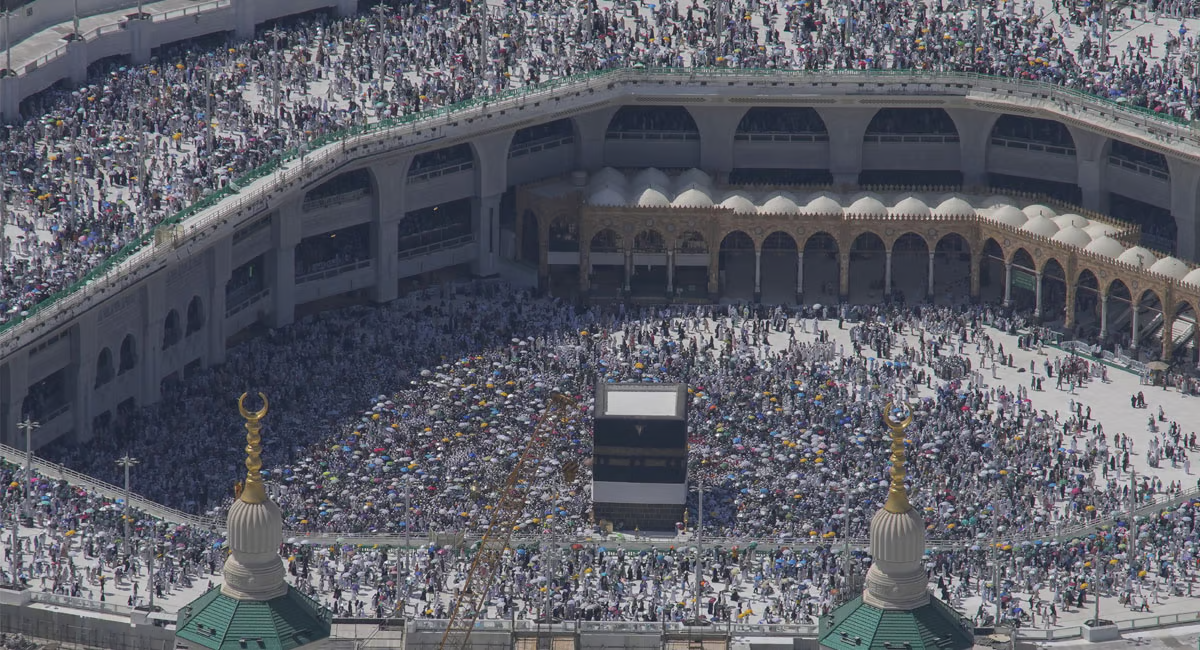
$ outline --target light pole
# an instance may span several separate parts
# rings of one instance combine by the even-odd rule
[[[694,588],[695,606],[694,623],[699,626],[701,619],[701,608],[700,601],[702,594],[701,582],[702,578],[702,569],[703,541],[702,537],[704,516],[704,491],[702,477],[697,476],[698,498],[698,511],[696,531],[695,535],[696,547],[695,582]]]
[[[5,2],[5,27],[6,61],[6,74],[10,75],[13,74],[11,60],[10,20],[12,11]]]
[[[405,554],[408,554],[410,545],[411,525],[411,518],[412,514],[411,507],[411,478],[406,478],[405,483],[405,545]]]
[[[25,434],[26,448],[26,454],[25,471],[23,491],[23,510],[28,514],[29,502],[29,498],[31,493],[32,467],[32,433],[41,426],[39,422],[34,421],[27,415],[24,421],[18,423],[17,427],[23,430]]]
[[[124,481],[125,501],[123,514],[124,524],[124,548],[125,556],[129,558],[130,552],[130,470],[132,466],[137,465],[140,461],[127,455],[115,460],[116,464],[124,468]]]

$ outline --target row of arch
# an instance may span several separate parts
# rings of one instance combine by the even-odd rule
[[[132,334],[127,334],[122,341],[116,359],[110,347],[103,347],[98,355],[94,387],[98,388],[107,384],[117,377],[136,369],[139,360],[136,337]],[[180,312],[176,309],[169,310],[163,325],[162,350],[168,350],[186,338],[200,332],[205,324],[204,304],[200,296],[194,295],[190,301],[186,310],[186,324],[182,319]]]
[[[735,133],[737,139],[776,135],[829,135],[820,113],[811,107],[752,107],[741,119]],[[606,133],[607,138],[619,138],[624,134],[651,132],[660,133],[671,132],[699,134],[697,123],[685,106],[622,106],[611,118]],[[867,127],[865,137],[893,134],[958,136],[958,130],[951,116],[942,108],[885,107],[878,110]],[[1042,145],[1074,156],[1076,142],[1065,124],[1051,120],[1003,113],[996,120],[989,134],[994,142],[1024,142]],[[477,164],[477,155],[470,142],[418,154],[413,158],[407,171],[409,177],[419,176],[438,169],[465,169]],[[577,139],[576,126],[572,118],[561,119],[520,129],[514,134],[509,146],[510,157],[539,143],[562,143]],[[374,193],[373,182],[367,169],[358,169],[341,174],[308,191],[305,202],[353,191]],[[1169,178],[1167,159],[1163,154],[1117,140],[1108,140],[1104,155],[1159,170]]]
[[[991,279],[995,290],[1003,290],[1005,299],[1036,299],[1045,317],[1068,316],[1095,310],[1101,300],[1112,300],[1114,305],[1123,304],[1172,316],[1196,315],[1198,306],[1187,300],[1178,300],[1165,312],[1166,297],[1154,288],[1138,288],[1137,283],[1116,278],[1100,281],[1107,274],[1085,266],[1073,271],[1068,284],[1068,271],[1064,263],[1050,256],[1039,263],[1025,248],[1013,245],[1007,253],[995,239],[987,238],[976,255],[965,237],[957,233],[947,233],[934,240],[915,232],[902,232],[888,239],[870,231],[858,233],[849,245],[846,271],[854,277],[873,272],[855,267],[860,262],[884,262],[889,253],[896,256],[929,256],[930,263],[948,264],[955,258],[974,261],[968,272]],[[735,266],[738,256],[759,254],[765,258],[779,254],[799,261],[795,254],[804,252],[804,265],[815,264],[808,270],[794,268],[797,279],[821,270],[822,266],[836,275],[827,276],[835,286],[841,283],[841,248],[835,235],[822,231],[807,235],[801,244],[793,234],[776,229],[756,237],[737,229],[724,233],[714,252],[703,232],[687,230],[670,240],[659,230],[646,227],[627,239],[613,228],[602,228],[589,237],[587,253],[677,254],[708,255],[716,252],[715,269],[722,273]],[[556,253],[581,251],[578,230],[566,216],[560,216],[551,223],[547,251]],[[537,220],[533,212],[526,212],[523,227],[522,257],[533,264],[538,260]],[[1029,295],[1013,294],[1013,288],[1029,288],[1013,281],[1009,266],[1032,277],[1042,287],[1029,289]],[[931,293],[936,292],[938,280],[928,273],[924,279]],[[1076,301],[1069,313],[1066,308],[1071,294]],[[890,269],[881,270],[890,278]],[[795,289],[801,291],[800,278]]]

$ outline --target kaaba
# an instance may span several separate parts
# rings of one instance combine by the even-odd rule
[[[620,530],[671,531],[683,517],[687,495],[687,458],[686,387],[681,384],[639,384],[600,384],[597,390],[594,417],[593,478],[592,493],[594,514],[597,520],[607,520]]]

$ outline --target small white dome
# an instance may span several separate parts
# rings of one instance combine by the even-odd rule
[[[1060,230],[1058,226],[1046,216],[1040,215],[1033,217],[1020,228],[1026,232],[1048,238],[1056,234]]]
[[[690,186],[694,186],[706,188],[711,188],[713,184],[713,180],[711,176],[699,169],[695,168],[691,168],[682,172],[676,179],[676,186],[677,191],[682,191],[686,189]]]
[[[781,192],[771,194],[763,204],[758,208],[758,212],[762,214],[789,214],[793,215],[798,213],[798,207],[794,197],[787,193]]]
[[[806,214],[815,215],[840,215],[844,212],[841,202],[830,196],[826,195],[817,195],[809,200],[802,212]]]
[[[1056,212],[1047,206],[1040,204],[1032,204],[1023,208],[1023,212],[1031,219],[1041,216],[1052,219],[1056,216]]]
[[[945,217],[974,217],[976,214],[974,207],[967,201],[962,198],[952,196],[942,201],[933,211],[936,216]]]
[[[668,188],[672,186],[671,180],[666,173],[654,167],[650,167],[639,171],[632,179],[632,186],[642,188],[653,186]]]
[[[697,187],[692,187],[681,192],[672,202],[673,207],[711,207],[713,203],[712,199],[707,190]]]
[[[1066,228],[1072,226],[1081,229],[1085,229],[1092,223],[1087,219],[1079,215],[1067,213],[1051,218],[1061,228]]]
[[[1116,259],[1125,251],[1125,247],[1119,242],[1107,236],[1101,236],[1096,238],[1089,244],[1085,246],[1085,250],[1105,257]]]
[[[897,216],[907,217],[928,218],[932,213],[926,202],[914,196],[907,196],[899,201],[889,210],[890,214]]]
[[[880,200],[871,196],[864,196],[856,200],[844,211],[848,214],[878,218],[884,218],[888,216],[888,210]]]
[[[1082,248],[1091,243],[1092,239],[1085,231],[1080,228],[1069,225],[1064,227],[1051,237],[1052,240],[1058,242],[1072,246]]]
[[[757,207],[750,196],[743,192],[734,192],[727,195],[721,202],[721,207],[732,209],[735,213],[742,214],[753,214],[757,212]]]
[[[1113,227],[1098,221],[1091,221],[1087,226],[1083,228],[1093,239],[1108,235],[1117,230]]]
[[[1028,217],[1020,210],[1010,204],[1005,204],[994,208],[989,216],[993,220],[1016,228],[1020,228],[1028,221]]]
[[[594,206],[623,206],[628,203],[628,199],[625,193],[614,187],[607,186],[597,190],[588,197],[587,204]]]
[[[1168,256],[1159,260],[1152,265],[1149,270],[1152,272],[1167,276],[1176,280],[1181,280],[1188,275],[1191,270],[1187,264],[1174,257]]]
[[[628,187],[629,181],[626,175],[619,171],[611,167],[605,167],[592,175],[589,181],[589,188],[595,190],[607,186]]]
[[[647,187],[638,194],[635,203],[638,207],[669,207],[672,203],[661,190],[655,187]]]
[[[1197,268],[1188,273],[1181,281],[1184,283],[1200,287],[1200,268]]]
[[[1124,251],[1117,259],[1122,262],[1143,268],[1151,268],[1157,261],[1157,257],[1148,250],[1140,246],[1134,246]]]

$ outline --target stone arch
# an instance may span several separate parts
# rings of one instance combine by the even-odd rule
[[[803,278],[802,286],[804,301],[809,304],[829,304],[838,302],[841,278],[840,250],[837,238],[829,232],[819,231],[809,236],[804,243],[804,254],[802,274]]]
[[[478,166],[477,152],[471,142],[458,144],[416,154],[410,162],[407,174],[408,178],[420,177],[433,174],[443,174],[472,169]]]
[[[573,118],[565,117],[550,121],[521,128],[514,132],[510,141],[508,149],[508,158],[518,157],[527,153],[535,153],[542,150],[541,147],[555,147],[565,144],[572,144],[579,141],[578,128]]]
[[[891,255],[891,294],[895,299],[903,301],[922,301],[928,292],[930,276],[929,271],[930,251],[928,241],[923,235],[909,231],[901,234],[893,239],[890,245]]]
[[[1076,328],[1079,335],[1092,334],[1099,332],[1100,304],[1100,283],[1095,272],[1087,267],[1080,270],[1075,279],[1075,297],[1074,308]]]
[[[667,249],[666,241],[662,233],[655,229],[651,228],[640,231],[636,234],[633,240],[633,247],[632,249],[634,253],[665,253]]]
[[[119,354],[119,358],[118,375],[134,370],[137,366],[138,360],[137,342],[133,334],[127,334],[124,338],[122,342]]]
[[[522,262],[537,266],[540,262],[540,254],[539,227],[537,215],[531,209],[526,209],[521,216],[522,222],[520,228],[521,238],[518,243],[520,250],[518,257]]]
[[[1052,120],[1006,113],[999,116],[993,125],[990,133],[991,137],[1028,144],[1037,144],[1047,152],[1075,155],[1075,140],[1066,124]]]
[[[1173,325],[1171,350],[1173,357],[1181,358],[1189,363],[1197,362],[1197,355],[1200,347],[1200,312],[1190,300],[1183,299],[1176,302],[1173,311]]]
[[[621,134],[629,134],[646,132],[699,134],[699,129],[694,118],[685,106],[675,105],[625,105],[616,111],[606,127],[606,139],[619,139]]]
[[[983,302],[1000,302],[1003,298],[1006,280],[1006,269],[1007,255],[1000,243],[994,238],[989,237],[984,240],[979,258],[980,297]]]
[[[200,331],[203,327],[205,322],[205,318],[203,302],[199,295],[194,295],[189,302],[187,310],[187,316],[186,335],[189,336]]]
[[[1036,272],[1038,269],[1038,265],[1033,255],[1023,247],[1018,247],[1012,253],[1007,262],[1031,272]]]
[[[1165,318],[1164,309],[1165,305],[1158,290],[1151,288],[1137,290],[1138,295],[1135,307],[1135,312],[1137,315],[1136,326],[1130,329],[1131,345],[1136,345],[1156,334],[1161,348],[1161,336],[1165,333],[1161,332],[1162,322],[1157,322],[1161,315]]]
[[[674,243],[675,256],[674,261],[674,284],[677,294],[689,297],[708,297],[709,270],[711,261],[711,253],[709,244],[704,234],[696,230],[688,230],[681,233]]]
[[[754,239],[743,230],[732,230],[723,237],[719,246],[718,272],[722,295],[741,300],[752,300],[754,293],[755,265],[755,255],[756,247]]]
[[[619,296],[625,284],[625,266],[624,243],[619,233],[611,227],[605,227],[592,234],[588,243],[588,272],[591,277],[589,284],[593,293],[602,296]]]
[[[96,370],[94,387],[98,388],[112,381],[116,374],[116,368],[114,362],[113,354],[110,348],[106,346],[102,348],[98,356]]]
[[[759,261],[761,302],[768,304],[789,304],[794,302],[798,287],[798,245],[794,236],[790,233],[780,230],[776,230],[769,233],[762,241]]]
[[[304,197],[304,203],[310,206],[317,202],[343,195],[356,194],[371,195],[375,193],[375,186],[372,169],[367,166],[343,172],[307,191]]]
[[[1063,263],[1052,257],[1044,261],[1041,269],[1042,277],[1042,315],[1044,320],[1053,321],[1061,318],[1065,319],[1065,313],[1067,297],[1067,277],[1066,268]]]
[[[735,131],[735,135],[764,134],[807,134],[811,135],[828,134],[825,122],[813,107],[767,107],[752,107],[744,114]]]
[[[886,245],[879,235],[870,231],[859,232],[851,243],[848,253],[848,267],[850,281],[848,297],[851,303],[863,304],[882,300],[885,294],[886,258]]]
[[[958,135],[957,127],[950,115],[941,107],[885,107],[879,109],[868,124],[865,134],[869,136],[890,135]]]
[[[603,228],[595,233],[591,238],[589,244],[589,251],[592,253],[613,253],[622,252],[623,244],[621,236],[612,228]]]
[[[1166,156],[1157,151],[1121,140],[1109,138],[1104,149],[1108,164],[1116,165],[1153,176],[1161,180],[1170,181],[1170,168]]]
[[[693,230],[689,230],[681,233],[676,242],[676,252],[684,254],[708,254],[709,250],[707,242],[704,236],[701,232]]]
[[[929,282],[930,292],[935,300],[940,296],[945,296],[947,300],[952,301],[961,298],[968,298],[971,294],[971,245],[964,236],[956,232],[950,232],[939,238],[934,244],[931,282]]]
[[[179,312],[175,309],[171,309],[164,320],[162,349],[165,350],[170,348],[177,344],[181,339],[183,335],[183,331],[181,325]]]

